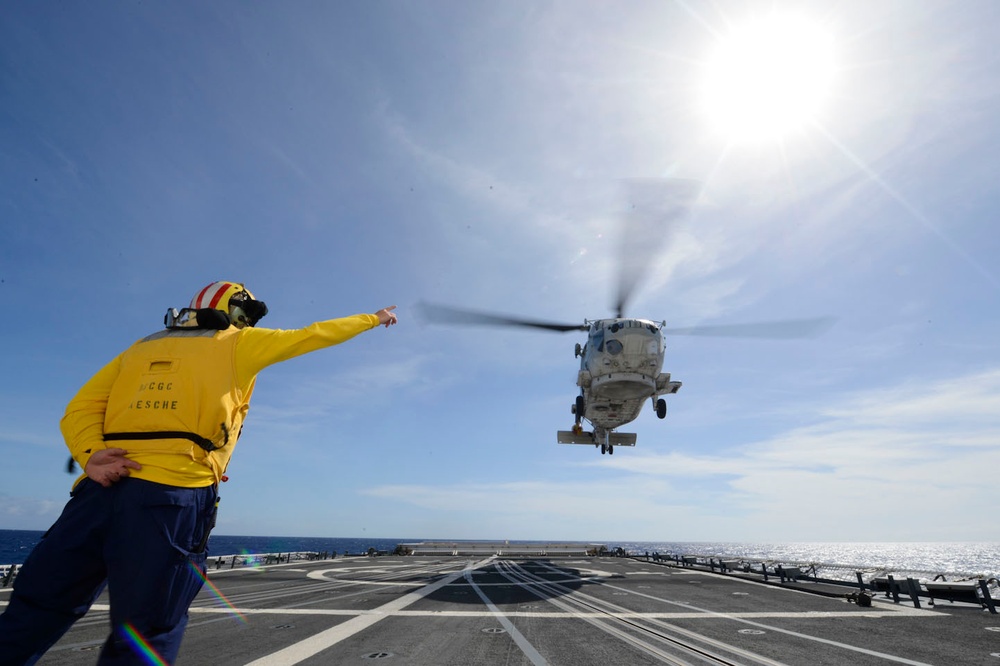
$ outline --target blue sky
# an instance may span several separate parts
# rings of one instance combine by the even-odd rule
[[[0,529],[44,529],[58,516],[71,484],[58,422],[66,403],[89,376],[132,341],[160,327],[166,307],[183,307],[200,287],[217,279],[241,280],[271,308],[262,325],[280,329],[397,304],[401,324],[263,371],[223,495],[218,533],[350,537],[707,541],[984,541],[1000,496],[1000,327],[996,173],[1000,173],[1000,8],[994,2],[863,1],[851,2],[514,2],[419,2],[12,3],[0,23],[0,334]],[[633,425],[639,445],[605,457],[593,448],[556,445],[554,432],[571,426],[580,335],[431,325],[417,321],[421,300],[571,323],[611,315],[622,178],[684,177],[702,182],[700,197],[647,273],[628,313],[679,327],[833,315],[838,323],[820,338],[790,341],[670,337],[664,368],[684,384],[662,422],[647,408]],[[704,100],[715,52],[737,36],[766,23],[798,38],[770,64],[776,69],[811,62],[802,41],[826,45],[828,65],[800,71],[792,89],[823,81],[815,103],[795,118],[776,113],[798,103],[764,99],[777,128],[748,124],[748,99],[729,100],[729,125]]]

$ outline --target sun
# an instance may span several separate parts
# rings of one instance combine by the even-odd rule
[[[830,96],[834,75],[834,48],[830,33],[817,24],[796,16],[773,16],[735,28],[720,38],[706,66],[702,100],[706,115],[713,128],[728,140],[739,142],[783,139],[814,121]]]

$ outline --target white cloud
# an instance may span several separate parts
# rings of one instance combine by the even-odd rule
[[[28,497],[22,497],[0,494],[0,521],[6,529],[22,529],[33,530],[40,529],[39,526],[52,524],[58,516],[63,506],[63,502],[54,501]]]
[[[868,392],[840,406],[826,410],[827,415],[839,421],[849,421],[860,424],[909,428],[919,423],[925,426],[943,428],[957,435],[967,430],[971,422],[992,424],[994,434],[1000,426],[1000,368],[957,378],[943,378],[931,376],[893,388]]]
[[[53,446],[53,444],[61,444],[62,440],[61,436],[58,431],[58,427],[45,427],[35,432],[23,430],[16,430],[0,431],[0,442],[8,443],[16,446],[28,445],[34,447],[48,448]]]
[[[501,238],[523,235],[532,242],[522,246],[518,264],[556,265],[563,278],[560,284],[568,296],[580,292],[597,294],[601,308],[607,308],[614,296],[617,272],[628,259],[618,256],[619,235],[627,231],[620,218],[625,197],[624,181],[613,178],[564,179],[556,183],[551,180],[505,182],[503,176],[472,163],[463,163],[424,145],[399,122],[391,123],[393,136],[443,182],[503,217],[504,225],[496,227]],[[678,221],[671,230],[669,242],[642,267],[643,279],[636,287],[629,313],[654,319],[665,317],[665,313],[640,313],[639,308],[649,308],[643,297],[663,290],[670,283],[679,303],[674,306],[687,325],[717,316],[733,306],[746,280],[733,278],[710,281],[710,277],[752,252],[757,243],[737,243],[719,230],[691,229],[686,221]],[[456,245],[454,256],[484,256],[497,251],[497,238],[444,236]],[[601,312],[581,313],[589,318],[611,313]]]
[[[342,415],[347,411],[378,403],[387,395],[400,392],[426,388],[440,388],[439,384],[430,384],[426,368],[431,361],[430,357],[414,355],[406,358],[386,359],[361,364],[348,368],[338,368],[329,375],[318,374],[313,364],[305,375],[293,370],[278,377],[266,377],[268,401],[254,400],[251,410],[254,426],[304,424],[333,413]]]
[[[711,513],[712,507],[690,507],[669,482],[653,478],[633,479],[613,477],[598,480],[554,482],[546,481],[479,483],[463,483],[450,486],[432,486],[417,484],[379,486],[363,491],[364,495],[414,507],[440,525],[461,525],[461,534],[454,538],[498,538],[499,534],[521,539],[565,540],[584,539],[635,539],[656,534],[681,521]]]
[[[815,407],[816,423],[763,441],[734,445],[728,452],[703,455],[676,452],[635,454],[631,451],[582,464],[597,470],[593,481],[532,482],[438,485],[390,485],[373,488],[368,494],[443,513],[475,512],[488,524],[495,517],[522,516],[524,528],[543,535],[552,525],[590,527],[582,535],[661,540],[667,531],[676,539],[742,540],[982,540],[990,512],[1000,500],[995,470],[1000,469],[1000,369],[921,385],[907,384],[845,397],[836,404]]]

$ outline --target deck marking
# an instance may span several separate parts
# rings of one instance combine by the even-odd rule
[[[748,619],[818,619],[841,618],[885,618],[900,617],[900,612],[892,610],[875,611],[783,611],[739,612],[724,614],[707,614],[703,612],[621,612],[617,616],[630,619],[719,620]],[[381,608],[373,610],[343,609],[312,609],[287,607],[255,608],[237,607],[245,615],[306,615],[323,616],[393,615],[400,617],[449,617],[470,618],[491,617],[492,613],[488,611],[414,610],[403,610],[392,613],[383,612]],[[606,613],[567,612],[561,611],[509,611],[506,616],[512,618],[540,618],[561,619],[587,616],[606,617]],[[188,610],[190,614],[221,614],[232,613],[228,609],[216,607],[193,607]],[[95,604],[92,608],[96,610],[110,610],[107,605]]]
[[[622,627],[622,623],[629,624],[625,617],[629,610],[576,590],[567,590],[560,585],[550,585],[541,577],[531,573],[516,563],[506,562],[510,570],[502,574],[514,579],[521,578],[525,586],[529,586],[532,592],[545,598],[547,602],[565,610],[576,612],[578,617],[605,632],[618,638],[627,645],[631,645],[667,663],[680,664],[690,663],[678,658],[675,654],[633,634],[628,626]],[[706,645],[747,660],[746,663],[755,663],[764,666],[787,666],[782,663],[726,643],[712,639],[707,636],[664,623],[652,621],[658,628],[671,631],[674,635],[656,632],[656,638],[670,647],[695,656],[707,656],[723,663],[733,663],[707,651]],[[583,605],[598,609],[597,615],[601,620],[584,617],[591,612],[581,612],[572,605]],[[701,646],[678,639],[677,634],[681,634],[702,644]],[[556,572],[560,568],[545,563],[544,568]],[[649,629],[631,622],[633,628]],[[565,593],[560,598],[556,593]]]
[[[889,608],[885,610],[854,611],[762,611],[734,612],[725,614],[702,611],[648,612],[623,612],[620,617],[634,619],[715,620],[867,618],[887,618],[911,615],[926,614],[903,608]],[[461,617],[468,618],[491,617],[492,613],[484,611],[401,610],[394,613],[385,612],[382,608],[371,610],[345,609],[314,609],[290,607],[257,608],[237,606],[237,610],[244,615],[308,615],[323,616],[395,615],[402,617]],[[506,612],[507,617],[520,618],[541,618],[560,619],[586,616],[603,617],[605,614],[538,610]],[[190,615],[231,615],[231,609],[214,606],[193,606],[188,609]],[[91,611],[110,611],[110,605],[102,603],[96,603],[91,606]],[[334,599],[369,593],[360,592],[341,596]],[[103,623],[107,618],[95,618],[92,623]],[[85,626],[86,618],[77,622],[74,626]],[[0,602],[0,609],[7,605]]]
[[[733,614],[721,613],[683,603],[675,602],[632,590],[632,594],[643,597],[701,612],[723,618],[731,618],[735,620],[755,627],[817,642],[911,666],[932,666],[924,662],[916,661],[893,655],[855,646],[837,641],[817,637],[781,628],[771,625],[767,625],[751,621]],[[929,611],[922,611],[914,609],[912,613],[916,615],[934,615]],[[600,583],[607,588],[623,590],[627,589],[604,583]]]
[[[493,556],[474,564],[468,564],[464,569],[455,572],[431,584],[402,596],[381,606],[373,611],[360,615],[283,649],[248,663],[246,666],[288,666],[296,664],[317,654],[322,651],[392,615],[462,577],[467,570],[481,567],[494,560]]]
[[[466,580],[487,607],[492,615],[498,620],[520,649],[534,666],[548,666],[548,662],[544,658],[513,624],[510,620],[486,595],[478,585],[473,582],[470,571],[466,569],[465,574]]]

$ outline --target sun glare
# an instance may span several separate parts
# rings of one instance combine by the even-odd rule
[[[736,28],[720,40],[707,65],[703,101],[705,110],[714,128],[731,141],[755,141],[784,138],[812,121],[824,105],[830,93],[834,69],[832,37],[818,25],[797,17],[772,17]]]

